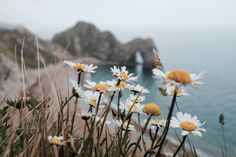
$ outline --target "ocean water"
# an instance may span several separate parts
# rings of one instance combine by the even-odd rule
[[[155,31],[154,30],[150,36],[154,39],[160,53],[161,59],[166,70],[177,69],[184,69],[192,73],[198,73],[205,71],[203,77],[204,85],[199,86],[197,89],[188,87],[187,91],[191,94],[177,99],[180,111],[189,113],[193,115],[197,115],[201,121],[206,121],[204,127],[207,131],[201,138],[192,136],[190,138],[197,148],[213,156],[220,156],[220,145],[223,145],[221,127],[218,122],[218,115],[223,111],[225,115],[225,134],[227,143],[227,147],[230,153],[230,156],[235,156],[236,144],[236,61],[236,31],[206,31]],[[167,113],[167,108],[171,102],[171,97],[162,97],[157,90],[158,80],[152,78],[152,74],[151,71],[144,70],[139,66],[134,67],[129,67],[129,71],[139,75],[139,83],[144,85],[147,81],[147,87],[150,91],[150,94],[146,95],[146,102],[152,101],[160,104],[163,111],[162,117],[165,118]],[[110,66],[103,66],[98,68],[96,75],[92,75],[92,80],[107,80],[112,78],[110,70]],[[173,133],[170,136],[175,137]],[[126,39],[124,35],[122,39]]]

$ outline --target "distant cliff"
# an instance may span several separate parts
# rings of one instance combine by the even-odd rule
[[[107,31],[101,31],[91,24],[83,22],[78,22],[75,26],[69,29],[55,35],[52,41],[46,41],[38,37],[38,47],[40,54],[44,59],[46,64],[52,64],[57,63],[60,59],[65,48],[67,48],[66,56],[75,56],[75,59],[80,58],[86,57],[95,58],[103,63],[106,63],[120,65],[133,65],[137,64],[135,60],[136,52],[140,52],[144,60],[143,67],[150,70],[153,66],[153,62],[152,49],[156,47],[152,39],[144,39],[138,38],[124,44],[117,40],[115,36],[111,32]],[[18,64],[20,60],[20,54],[22,47],[23,41],[24,39],[24,45],[23,49],[24,53],[24,59],[27,67],[33,68],[37,67],[37,48],[36,44],[35,35],[26,29],[22,27],[16,27],[8,28],[0,27],[0,48],[2,52],[5,56],[9,58],[13,61],[15,61],[15,52],[16,50]]]
[[[135,61],[135,56],[136,52],[140,52],[142,56],[144,61],[143,66],[147,69],[151,69],[153,66],[153,62],[152,49],[156,47],[152,39],[144,39],[138,38],[131,41],[127,43],[123,44],[116,39],[116,38],[111,32],[107,31],[102,32],[93,25],[88,23],[82,22],[78,22],[75,26],[69,29],[55,35],[52,42],[65,47],[69,44],[68,50],[72,55],[82,57],[84,56],[89,57],[94,57],[106,61],[114,62],[115,64],[126,65],[132,65],[136,64]]]

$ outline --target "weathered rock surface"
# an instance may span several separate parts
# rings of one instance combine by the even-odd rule
[[[16,52],[18,63],[20,60],[20,55],[22,47],[22,43],[23,45],[24,58],[26,66],[34,68],[37,67],[37,51],[36,36],[23,27],[18,27],[14,29],[8,29],[4,28],[0,29],[0,47],[5,55],[9,57],[10,59],[14,61],[15,59],[15,50]],[[59,46],[55,44],[51,44],[49,41],[45,41],[37,37],[38,43],[38,49],[42,58],[43,58],[46,63],[47,64],[51,63],[55,63],[60,57],[62,55],[60,55],[63,51],[63,49]]]
[[[136,52],[140,52],[143,58],[144,62],[144,68],[149,69],[153,67],[153,62],[152,49],[156,47],[152,39],[135,39],[127,43],[123,44],[117,40],[113,34],[107,31],[101,31],[91,24],[83,22],[78,22],[75,26],[61,33],[56,34],[54,38],[53,37],[53,42],[65,47],[69,44],[68,51],[73,55],[82,57],[86,56],[95,57],[102,60],[107,61],[111,61],[117,64],[124,65],[132,65],[136,64],[135,60],[135,56]]]

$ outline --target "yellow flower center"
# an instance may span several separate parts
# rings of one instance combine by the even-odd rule
[[[87,65],[78,63],[73,66],[76,71],[82,71],[82,73],[85,69],[86,66]]]
[[[148,114],[155,115],[159,115],[157,116],[161,115],[161,110],[159,106],[160,105],[158,105],[154,103],[148,103],[143,107],[143,111]]]
[[[90,105],[95,106],[97,105],[97,103],[96,99],[90,99]]]
[[[197,127],[193,122],[187,121],[183,121],[185,122],[181,122],[180,125],[182,129],[190,132],[195,130]]]
[[[174,70],[170,72],[169,73],[167,76],[167,77],[169,80],[173,80],[179,83],[186,85],[186,84],[190,84],[192,83],[192,79],[189,73],[183,70]]]
[[[123,88],[125,88],[127,85],[128,84],[124,81],[120,81],[119,85],[118,86],[118,87]],[[115,86],[117,86],[117,82],[115,82]]]
[[[137,111],[139,109],[138,106],[134,105],[129,105],[127,106],[128,110],[131,110],[131,107],[133,111]]]
[[[94,86],[94,90],[98,91],[105,92],[108,90],[108,86],[104,83],[98,83]]]
[[[123,80],[128,80],[129,77],[127,72],[118,72],[117,76]]]

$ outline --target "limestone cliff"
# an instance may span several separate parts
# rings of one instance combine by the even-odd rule
[[[126,65],[132,65],[136,64],[135,61],[135,56],[136,52],[140,52],[143,58],[144,62],[144,68],[149,69],[153,67],[153,62],[152,49],[156,47],[152,39],[142,39],[138,38],[124,44],[118,41],[112,33],[108,31],[101,31],[91,24],[83,22],[78,22],[75,26],[69,29],[55,35],[52,41],[64,47],[66,47],[69,43],[68,50],[72,55],[76,56],[85,57],[83,56],[95,57],[104,61],[111,61],[115,64]]]

